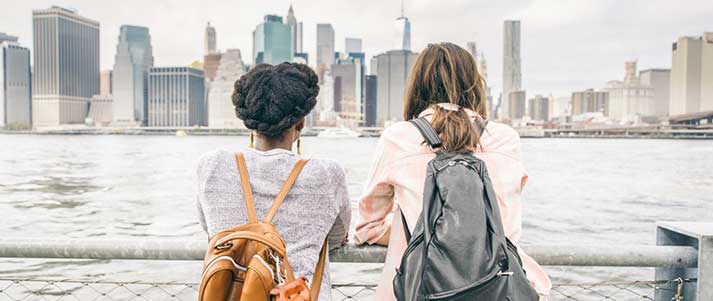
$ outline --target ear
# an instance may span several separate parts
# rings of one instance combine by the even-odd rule
[[[304,129],[305,123],[305,117],[302,117],[295,125],[295,130],[300,131],[302,131]]]

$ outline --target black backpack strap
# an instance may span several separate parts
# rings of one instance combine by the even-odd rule
[[[410,242],[412,235],[408,227],[403,211],[399,207],[399,213],[401,217],[402,223],[402,227],[403,227],[407,243]]]
[[[476,128],[478,131],[479,137],[482,137],[482,135],[484,132],[487,126],[488,122],[488,120],[480,119],[478,116],[475,120],[475,124]]]
[[[432,126],[429,121],[422,117],[421,118],[417,118],[410,120],[410,124],[411,123],[416,126],[416,127],[422,135],[429,147],[433,150],[440,148],[444,145],[442,141],[435,130]]]

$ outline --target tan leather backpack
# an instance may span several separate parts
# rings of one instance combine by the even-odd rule
[[[311,283],[311,289],[308,289],[304,278],[295,279],[292,269],[287,259],[285,243],[271,222],[305,164],[307,160],[298,161],[277,196],[271,208],[263,221],[257,219],[245,161],[243,154],[237,152],[236,159],[248,215],[248,224],[217,233],[210,239],[205,257],[201,284],[199,290],[199,300],[204,301],[232,300],[253,301],[291,300],[302,301],[317,300],[318,296],[327,254],[326,239]]]

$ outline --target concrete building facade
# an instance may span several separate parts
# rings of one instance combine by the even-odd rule
[[[522,87],[521,60],[520,48],[521,35],[520,20],[508,20],[504,22],[503,41],[503,82],[502,92],[503,98],[509,100],[510,98],[510,93],[514,91],[520,91]],[[515,116],[519,114],[510,114],[510,102],[506,100],[501,106],[501,110],[502,116]]]
[[[526,91],[513,91],[509,93],[508,104],[510,108],[509,113],[509,119],[514,121],[515,120],[520,120],[527,115],[526,107]]]
[[[265,15],[263,23],[259,24],[253,32],[253,61],[256,65],[264,63],[274,65],[286,62],[291,62],[294,56],[293,45],[292,27],[284,23],[282,17],[274,15]]]
[[[586,89],[588,90],[574,92],[572,93],[571,102],[571,111],[570,109],[571,116],[581,115],[587,113],[601,112],[605,116],[609,116],[609,93],[606,91],[596,91],[592,89]]]
[[[0,33],[0,128],[4,127],[15,128],[30,128],[32,125],[32,88],[30,64],[30,50],[17,44],[17,38]]]
[[[182,127],[206,125],[205,84],[203,70],[189,67],[154,67],[149,70],[148,83],[148,127]]]
[[[217,37],[215,27],[211,26],[210,22],[208,22],[205,29],[204,38],[204,54],[212,54],[217,52]]]
[[[391,122],[403,120],[403,110],[405,91],[407,86],[410,73],[416,61],[418,54],[407,50],[391,50],[377,56],[377,115],[376,122],[377,126],[384,126]]]
[[[608,82],[605,90],[609,92],[608,115],[610,119],[624,123],[636,123],[640,122],[642,117],[652,116],[653,98],[653,89],[648,86],[642,85],[637,74],[637,61],[625,62],[625,77],[623,81],[616,80]]]
[[[100,26],[98,22],[81,16],[76,11],[54,6],[52,8],[33,11],[33,72],[32,80],[33,98],[32,111],[34,126],[54,126],[62,124],[83,123],[87,113],[89,102],[92,96],[99,93],[100,63],[99,30]]]
[[[551,117],[550,115],[551,103],[551,98],[540,95],[536,95],[535,98],[528,99],[528,116],[533,120],[545,122],[549,121]]]
[[[234,83],[247,71],[242,60],[240,49],[228,49],[223,54],[218,68],[216,77],[210,84],[210,89],[208,99],[208,126],[212,128],[245,128],[244,124],[236,115],[231,96],[234,88]]]
[[[129,25],[121,25],[112,77],[113,82],[112,87],[114,124],[121,126],[137,126],[146,125],[147,115],[147,96],[148,92],[147,83],[148,72],[154,63],[149,29],[145,27]]]
[[[713,110],[713,75],[713,32],[705,32],[703,36],[695,37],[681,37],[672,45],[671,91],[669,111],[669,115],[676,115]]]
[[[100,72],[100,91],[99,95],[112,95],[113,91],[113,71],[111,70],[104,70]]]
[[[671,78],[671,69],[648,69],[640,71],[639,76],[641,85],[650,87],[653,91],[653,102],[649,112],[651,116],[663,117],[669,115]]]

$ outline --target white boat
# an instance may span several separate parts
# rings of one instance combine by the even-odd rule
[[[329,128],[324,130],[320,132],[317,136],[321,138],[333,138],[331,139],[340,138],[356,138],[361,136],[361,133],[355,131],[348,128],[344,128],[338,127],[340,128]]]

